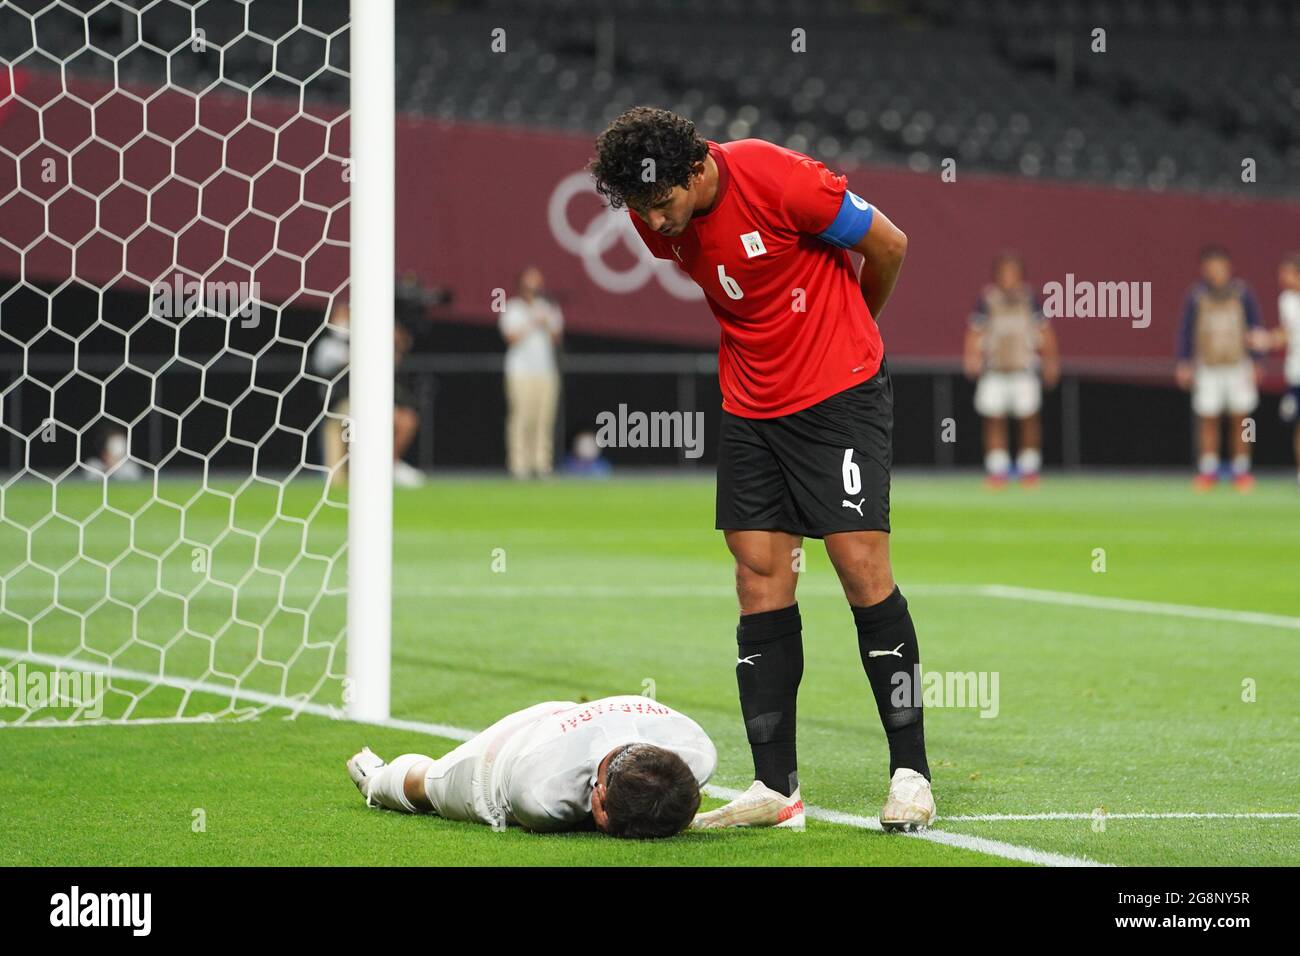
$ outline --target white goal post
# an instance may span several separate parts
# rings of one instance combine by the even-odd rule
[[[352,178],[350,271],[352,307],[350,489],[349,498],[348,715],[361,720],[386,720],[390,715],[393,434],[394,371],[395,35],[394,0],[351,0],[351,110]]]

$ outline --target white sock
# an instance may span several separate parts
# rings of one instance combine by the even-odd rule
[[[1247,455],[1236,455],[1232,462],[1232,470],[1235,475],[1241,475],[1249,473],[1251,464],[1251,458]]]
[[[367,795],[370,802],[398,812],[414,813],[418,812],[404,794],[404,782],[407,774],[413,764],[432,759],[424,755],[416,754],[403,754],[378,770],[371,778]]]
[[[1218,455],[1212,454],[1204,454],[1199,457],[1198,469],[1201,474],[1207,474],[1212,475],[1217,473],[1219,468],[1219,459]]]
[[[1004,449],[995,449],[986,452],[984,461],[986,471],[989,475],[1001,477],[1008,473],[1011,461],[1009,453]]]
[[[1037,474],[1041,467],[1041,452],[1035,448],[1025,448],[1020,451],[1017,457],[1017,465],[1019,472],[1023,475],[1030,475]]]

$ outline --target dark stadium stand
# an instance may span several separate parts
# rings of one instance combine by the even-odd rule
[[[1259,192],[1300,195],[1300,4],[1283,0],[1124,3],[1107,0],[920,0],[916,2],[729,0],[701,5],[682,0],[504,0],[427,2],[398,2],[399,109],[453,119],[595,132],[625,107],[646,101],[689,114],[707,136],[723,140],[757,135],[848,168],[868,162],[928,171],[950,156],[969,169],[1023,176],[1086,180],[1132,189],[1241,190],[1241,159],[1256,159]],[[198,7],[194,18],[211,43],[225,45],[245,23],[267,41],[244,36],[216,59],[190,50],[189,7],[168,1],[145,10],[138,47],[132,2],[101,8],[89,20],[93,50],[81,48],[81,19],[66,9],[52,9],[35,19],[41,53],[29,53],[33,32],[22,12],[45,9],[47,0],[19,0],[0,12],[0,58],[28,70],[58,70],[54,57],[68,58],[68,72],[154,82],[169,69],[172,82],[189,90],[254,88],[261,94],[340,100],[346,96],[346,44],[325,39],[347,21],[344,0],[311,0],[299,28],[294,4],[253,4],[216,0]],[[508,58],[488,50],[494,28],[506,30]],[[791,53],[791,29],[806,30],[808,53]],[[1106,29],[1106,53],[1089,50],[1094,27]]]
[[[1260,185],[1273,192],[1294,192],[1300,179],[1300,73],[1288,49],[1300,33],[1300,8],[1285,4],[1155,4],[1137,14],[1134,6],[1101,2],[1049,4],[1031,2],[880,4],[863,11],[848,3],[710,3],[707,16],[680,2],[602,4],[581,0],[555,5],[501,0],[475,12],[409,12],[413,25],[399,51],[399,67],[415,81],[401,90],[405,108],[452,118],[594,131],[633,102],[658,102],[692,116],[710,138],[759,136],[849,167],[871,161],[926,171],[951,155],[970,168],[1028,176],[1077,178],[1129,188],[1239,189],[1242,157],[1256,159]],[[507,70],[474,38],[486,36],[495,25],[507,28],[516,56]],[[1092,24],[1107,28],[1107,53],[1089,52]],[[790,29],[806,29],[810,54],[790,53]],[[1046,26],[1049,9],[1078,25],[1070,34]],[[548,79],[520,90],[519,74]],[[418,38],[436,36],[433,51]],[[715,54],[725,36],[728,55]]]

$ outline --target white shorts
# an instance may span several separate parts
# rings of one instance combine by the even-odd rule
[[[979,415],[986,418],[1001,418],[1010,415],[1016,418],[1027,418],[1038,412],[1041,407],[1042,392],[1040,379],[1033,371],[1017,372],[985,372],[978,380],[974,398],[974,406]]]
[[[1195,415],[1202,417],[1217,417],[1225,414],[1244,415],[1254,411],[1258,403],[1258,392],[1255,384],[1253,365],[1248,359],[1237,365],[1227,366],[1207,366],[1199,365],[1195,368],[1192,395],[1192,404]]]
[[[547,701],[508,715],[474,737],[433,762],[425,777],[425,791],[437,815],[446,819],[475,822],[502,827],[508,822],[502,809],[496,806],[491,797],[490,784],[493,761],[503,746],[516,732],[525,728],[541,717],[577,705],[570,701]]]

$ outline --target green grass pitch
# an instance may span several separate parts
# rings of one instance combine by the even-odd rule
[[[894,566],[917,626],[926,671],[998,673],[998,716],[982,719],[977,708],[928,708],[925,722],[942,831],[1115,865],[1296,864],[1300,853],[1300,498],[1291,482],[1264,480],[1251,497],[1223,490],[1198,498],[1182,478],[1048,478],[1040,489],[987,493],[974,477],[940,478],[902,473],[893,485]],[[716,741],[720,762],[714,785],[743,789],[752,777],[733,681],[735,609],[729,558],[712,522],[712,480],[667,478],[523,484],[494,480],[442,480],[396,495],[393,716],[473,730],[538,699],[578,699],[647,691],[698,720]],[[733,831],[634,845],[592,834],[537,836],[367,809],[347,778],[342,762],[364,743],[389,757],[408,750],[440,755],[454,740],[268,709],[255,721],[0,728],[0,800],[6,821],[0,864],[147,864],[1002,865],[1016,862],[996,855],[812,819],[805,834]],[[54,502],[47,485],[15,482],[0,497],[0,572],[8,616],[0,616],[0,649],[113,654],[115,666],[189,677],[238,672],[248,687],[336,702],[342,662],[328,653],[343,624],[342,567],[329,561],[343,540],[343,509],[312,510],[320,487],[255,488],[230,500],[179,485],[164,487],[162,508],[139,486],[112,489],[125,520],[92,518],[102,493],[93,483],[65,483]],[[858,657],[852,619],[820,543],[810,540],[801,588],[806,664],[799,711],[800,772],[805,800],[814,807],[870,818],[885,796],[887,753]],[[212,705],[165,688],[139,699],[131,717],[165,716]],[[116,556],[129,532],[137,535],[131,553],[108,573],[83,555]],[[161,588],[189,596],[189,617],[179,638],[180,601],[150,599]],[[195,582],[190,544],[211,548],[211,568]],[[120,647],[133,615],[151,646]],[[1054,813],[1083,818],[987,820],[955,818]],[[1145,602],[1135,608],[1081,603],[1077,595]],[[324,586],[330,592],[305,615],[294,611]],[[1160,813],[1292,815],[1157,818]],[[1186,606],[1257,613],[1198,616]],[[53,509],[84,525],[39,521]],[[57,589],[59,612],[36,619]],[[304,540],[315,559],[294,562]],[[97,606],[106,586],[120,600]]]

